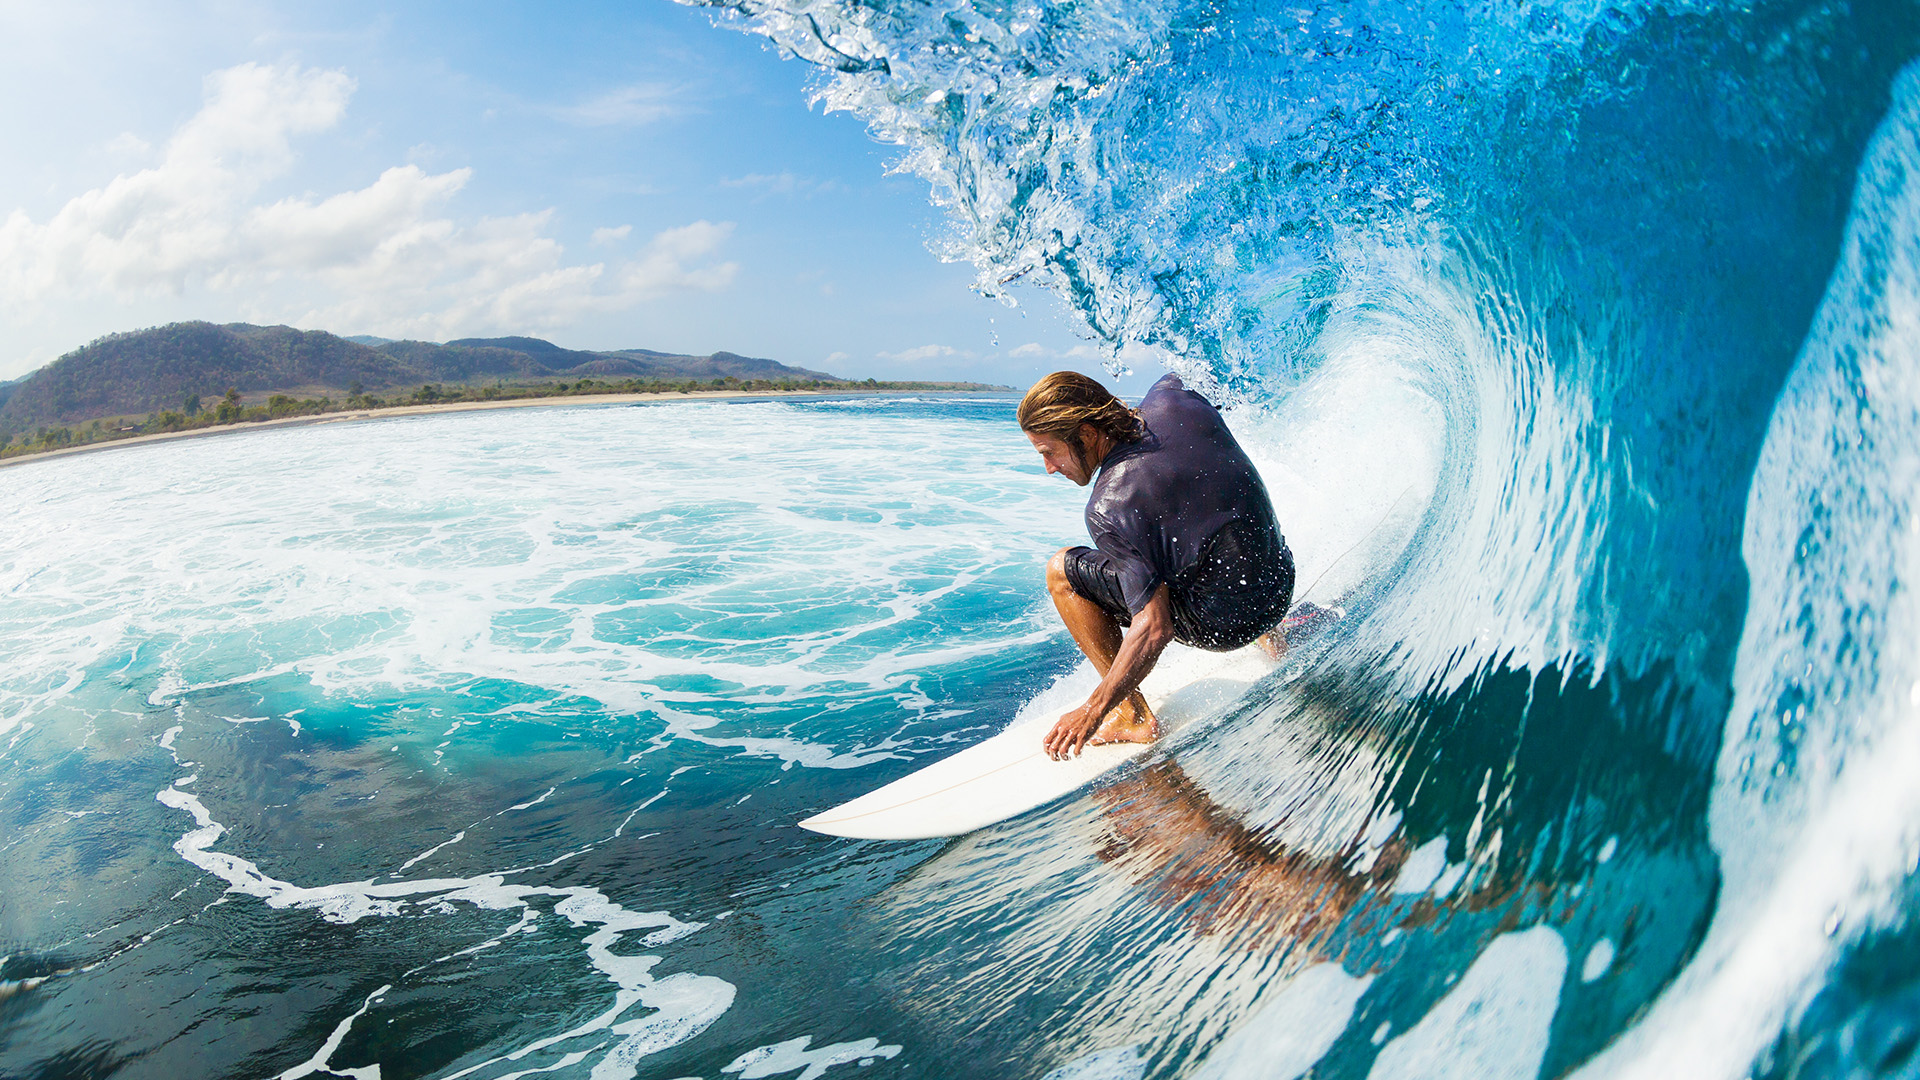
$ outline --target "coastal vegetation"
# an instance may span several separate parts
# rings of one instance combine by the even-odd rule
[[[462,339],[444,343],[344,337],[282,326],[188,322],[103,337],[14,382],[0,384],[0,460],[135,437],[315,416],[415,406],[642,393],[958,390],[1005,389],[982,384],[860,381],[726,352],[696,356],[637,349],[602,352],[570,350],[537,338]]]
[[[975,383],[819,379],[806,381],[740,378],[725,375],[707,380],[594,379],[515,385],[500,383],[483,387],[425,383],[409,392],[373,395],[356,384],[339,401],[329,396],[301,398],[274,393],[262,404],[246,405],[235,388],[209,403],[189,394],[178,408],[154,410],[146,415],[97,418],[84,424],[50,425],[0,435],[0,460],[147,435],[186,432],[333,413],[362,413],[427,405],[449,405],[551,398],[644,394],[692,394],[725,391],[759,393],[997,390],[1006,388]]]

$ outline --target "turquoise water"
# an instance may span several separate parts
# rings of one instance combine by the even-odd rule
[[[372,999],[336,1054],[340,1063],[382,1062],[386,1076],[473,1070],[490,1077],[570,1059],[622,1076],[615,1062],[664,1053],[710,1071],[757,1046],[812,1035],[816,1047],[884,1034],[853,1001],[819,1016],[777,1005],[837,969],[853,899],[925,846],[851,852],[791,826],[806,811],[980,735],[1071,665],[1032,585],[1047,552],[1076,526],[1076,507],[1007,426],[1010,404],[895,401],[540,409],[313,428],[114,451],[6,470],[0,484],[17,513],[3,544],[5,893],[0,953],[8,953],[1,1074],[272,1075],[322,1050],[335,1027]],[[699,1049],[668,1053],[717,1023]]]
[[[1003,401],[912,399],[560,408],[311,428],[106,452],[0,470],[11,527],[0,539],[0,1076],[797,1077],[1893,1077],[1920,1073],[1920,474],[1920,16],[1910,2],[979,4],[737,2],[720,14],[821,68],[819,95],[897,143],[955,221],[945,252],[973,262],[989,295],[1016,279],[1051,286],[1106,344],[1144,349],[1221,399],[1272,492],[1308,597],[1346,612],[1266,680],[1103,785],[954,842],[860,843],[807,835],[792,822],[1084,691],[1091,676],[1045,611],[1038,568],[1079,533],[1080,492],[1041,474]]]
[[[1182,759],[959,842],[853,843],[804,832],[794,822],[995,731],[1026,710],[1064,710],[1092,681],[1038,587],[1045,557],[1080,536],[1080,491],[1044,472],[1012,422],[1012,399],[871,399],[541,408],[257,432],[46,460],[0,473],[20,525],[4,539],[4,729],[5,989],[5,1075],[424,1075],[769,1076],[843,1066],[943,1076],[1040,1072],[1087,1055],[1078,1017],[1107,1016],[1099,1042],[1136,1067],[1162,1003],[1116,1027],[1113,996],[1183,982],[1274,926],[1221,930],[1168,906],[1161,847],[1130,854],[1145,805],[1178,804],[1188,816],[1229,795],[1266,814],[1306,797],[1315,809],[1280,833],[1335,862],[1389,841],[1377,755],[1330,766],[1311,720],[1275,745],[1287,759],[1252,775],[1234,765],[1246,733],[1195,739]],[[1351,592],[1405,543],[1434,470],[1417,448],[1432,412],[1403,391],[1405,412],[1380,429],[1358,429],[1340,408],[1234,414],[1295,530],[1303,581],[1325,600]],[[1141,933],[1184,955],[1179,967],[1117,962],[1111,949]],[[1207,987],[1194,1009],[1241,1009],[1259,977]],[[1434,877],[1457,883],[1465,871],[1429,845]],[[1283,678],[1300,686],[1313,650],[1303,648]],[[1232,711],[1264,732],[1257,699]]]

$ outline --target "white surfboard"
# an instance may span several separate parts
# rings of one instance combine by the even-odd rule
[[[919,839],[960,835],[1013,817],[1070,793],[1145,752],[1153,744],[1116,744],[1085,747],[1079,756],[1059,762],[1047,757],[1041,743],[1060,715],[1085,699],[1091,683],[1079,690],[1079,697],[1044,695],[1028,706],[1005,731],[878,789],[800,822],[801,827],[835,836],[870,839]],[[1163,738],[1185,724],[1225,709],[1275,666],[1256,645],[1222,655],[1174,646],[1170,646],[1141,688],[1160,722]]]

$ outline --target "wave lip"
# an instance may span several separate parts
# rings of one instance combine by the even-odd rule
[[[1913,74],[1898,74],[1920,50],[1920,14],[1909,5],[1553,3],[1442,8],[1401,3],[1034,5],[749,2],[716,5],[826,71],[818,96],[896,142],[955,222],[945,255],[972,260],[989,295],[1026,280],[1055,290],[1110,350],[1152,345],[1192,383],[1235,403],[1304,557],[1334,568],[1353,616],[1338,648],[1304,662],[1292,692],[1249,707],[1177,753],[1181,776],[1151,788],[1169,813],[1194,812],[1194,854],[1146,843],[1111,857],[1164,904],[1222,911],[1259,903],[1248,885],[1313,854],[1283,834],[1319,835],[1278,810],[1312,772],[1274,726],[1302,724],[1327,764],[1378,761],[1367,822],[1401,816],[1369,867],[1432,850],[1461,872],[1418,947],[1454,976],[1512,933],[1559,932],[1561,988],[1540,1070],[1734,1076],[1765,1062],[1773,1041],[1834,1032],[1834,979],[1866,949],[1898,950],[1920,813],[1897,785],[1911,770],[1912,551],[1914,311]],[[1351,1029],[1399,1007],[1439,1008],[1391,949],[1413,933],[1399,908],[1391,926],[1333,931],[1374,978],[1316,1069],[1335,1076],[1418,1068]],[[1254,976],[1232,959],[1188,969],[1212,997],[1139,973],[1166,1000],[1242,1018],[1304,968],[1279,954],[1306,947],[1296,934]],[[924,877],[965,892],[967,875],[1022,882],[1047,830],[1096,827],[1082,808],[959,848]],[[1154,1075],[1177,1073],[1237,1036],[1194,1016],[1178,1031],[1113,1033]],[[989,980],[923,953],[937,935],[977,933],[962,910],[945,916],[903,887],[899,949],[968,986]],[[1351,502],[1386,515],[1388,541],[1337,567],[1354,523],[1317,528]],[[1332,464],[1286,432],[1304,425],[1337,442],[1344,413],[1378,437]],[[1130,963],[1074,953],[1080,977],[1137,978]],[[1388,907],[1371,883],[1328,892],[1377,917]],[[1037,965],[1045,929],[1065,932],[1041,900],[1026,908]],[[1063,882],[1112,884],[1096,868],[1059,855]],[[1465,925],[1500,906],[1507,926]]]
[[[1594,1075],[1734,1075],[1747,1069],[1814,998],[1849,951],[1908,919],[1916,853],[1920,853],[1920,802],[1911,778],[1920,766],[1920,566],[1913,522],[1920,519],[1920,244],[1920,68],[1909,67],[1896,85],[1893,104],[1862,167],[1846,246],[1809,340],[1776,406],[1750,495],[1744,553],[1753,586],[1735,674],[1736,692],[1717,766],[1711,828],[1728,879],[1719,912],[1699,957],[1620,1050],[1595,1064]],[[1798,1032],[1809,1043],[1825,1031]]]

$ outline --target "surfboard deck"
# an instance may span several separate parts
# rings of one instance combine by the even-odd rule
[[[1085,747],[1077,757],[1057,762],[1042,750],[1042,740],[1065,708],[1029,708],[1004,731],[871,792],[799,822],[802,827],[825,834],[852,838],[905,840],[957,836],[1003,821],[1067,795],[1146,752],[1153,744],[1114,744]],[[1220,655],[1185,649],[1185,655],[1164,656],[1140,688],[1160,721],[1163,739],[1190,722],[1226,708],[1276,665],[1256,645]]]

